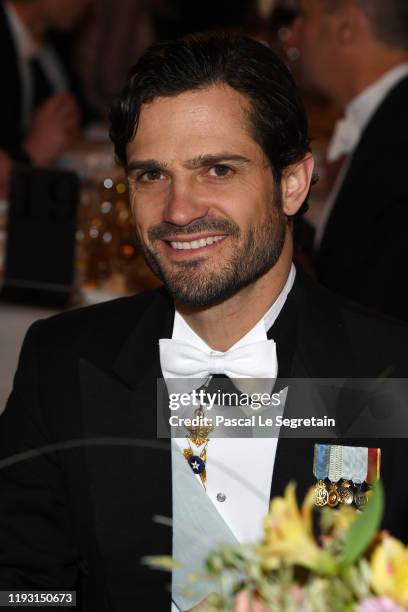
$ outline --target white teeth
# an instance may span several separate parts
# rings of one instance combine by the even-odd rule
[[[225,236],[211,236],[213,237],[204,238],[197,240],[189,242],[185,242],[173,241],[170,242],[172,248],[180,250],[188,250],[201,248],[212,244],[225,238]]]

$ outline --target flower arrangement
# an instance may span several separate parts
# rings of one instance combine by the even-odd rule
[[[383,491],[380,483],[375,484],[366,509],[362,512],[345,505],[335,509],[323,508],[320,513],[319,536],[315,536],[313,526],[313,490],[308,493],[300,509],[297,504],[294,483],[289,483],[283,497],[273,498],[264,523],[264,538],[260,544],[240,545],[216,550],[207,558],[203,575],[192,576],[192,580],[207,580],[212,593],[198,609],[207,612],[266,612],[270,610],[281,612],[401,612],[408,609],[408,547],[386,533],[378,533],[383,509]],[[152,558],[150,562],[153,566],[170,568],[169,560]]]

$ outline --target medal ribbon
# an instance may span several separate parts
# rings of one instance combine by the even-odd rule
[[[366,480],[368,484],[371,484],[378,480],[380,476],[381,452],[381,448],[368,448],[368,471]]]
[[[343,449],[343,460],[342,473],[341,477],[351,481],[355,484],[360,484],[366,480],[368,469],[368,448],[362,447],[353,447],[345,446]]]
[[[314,449],[314,459],[313,472],[317,480],[324,480],[327,476],[328,465],[329,457],[329,452],[330,448],[328,445],[320,444],[315,444]]]
[[[331,445],[330,448],[329,469],[328,473],[328,477],[330,481],[335,483],[339,481],[342,477],[343,447],[339,445]]]

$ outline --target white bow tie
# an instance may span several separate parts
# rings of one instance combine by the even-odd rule
[[[171,339],[159,339],[161,369],[165,379],[179,378],[202,379],[202,381],[191,381],[191,385],[187,385],[192,390],[200,386],[204,380],[213,374],[223,374],[232,379],[254,378],[259,379],[275,379],[277,375],[277,366],[276,345],[274,340],[268,340],[256,342],[224,352],[214,351],[208,353],[188,343]],[[236,386],[239,387],[239,380]]]

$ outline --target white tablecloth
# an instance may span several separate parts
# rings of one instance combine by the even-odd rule
[[[48,309],[43,309],[35,307],[20,306],[12,304],[0,303],[0,413],[4,408],[5,404],[12,387],[12,383],[18,360],[19,353],[24,336],[29,326],[35,321],[41,318],[51,316],[55,311]]]
[[[11,390],[14,375],[17,365],[22,342],[26,332],[31,324],[38,319],[49,317],[58,311],[54,310],[31,306],[25,306],[3,303],[0,302],[0,413],[3,411],[9,394]],[[83,295],[84,300],[83,305],[87,305],[108,300],[118,296],[99,290],[85,291]]]

